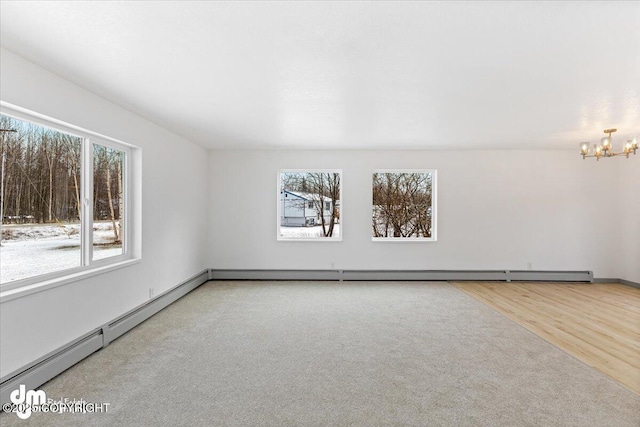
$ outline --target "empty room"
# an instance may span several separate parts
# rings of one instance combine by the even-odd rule
[[[640,426],[640,1],[423,1],[236,2],[196,1],[0,1],[1,242],[0,249],[0,425],[11,426]]]

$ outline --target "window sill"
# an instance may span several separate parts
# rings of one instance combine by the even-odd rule
[[[139,263],[141,261],[140,257],[123,261],[117,262],[83,271],[35,283],[4,291],[0,291],[0,304],[29,295],[88,278]]]

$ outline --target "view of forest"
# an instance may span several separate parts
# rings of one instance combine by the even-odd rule
[[[80,174],[82,150],[82,139],[77,137],[3,115],[0,115],[0,126],[3,130],[0,154],[2,158],[2,224],[47,223],[73,223],[81,220],[81,183]],[[123,155],[121,151],[93,144],[93,217],[95,221],[104,220],[119,221],[123,207],[122,186],[122,177]],[[119,242],[120,238],[117,226],[114,232],[114,239]]]
[[[372,230],[374,238],[432,238],[432,212],[433,176],[429,171],[425,173],[373,173],[373,201]]]

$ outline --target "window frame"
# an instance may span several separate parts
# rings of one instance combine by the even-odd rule
[[[7,296],[12,296],[24,289],[31,290],[43,286],[50,287],[60,285],[122,267],[141,260],[140,243],[141,239],[137,231],[141,225],[132,222],[139,216],[134,213],[133,195],[134,191],[133,179],[134,173],[133,166],[135,156],[139,156],[140,148],[119,140],[69,124],[64,122],[14,105],[0,100],[0,113],[4,115],[73,136],[81,139],[80,197],[81,201],[80,234],[80,262],[79,266],[16,280],[0,284],[0,299],[5,300]],[[124,152],[122,176],[123,198],[123,217],[125,225],[122,240],[123,253],[93,261],[93,144],[95,144]]]
[[[89,208],[83,211],[83,225],[85,221],[84,215],[89,216],[89,221],[86,222],[88,228],[87,233],[90,243],[87,248],[83,247],[83,252],[87,251],[86,255],[90,265],[96,263],[100,263],[104,260],[118,259],[123,260],[128,258],[126,256],[129,251],[129,243],[131,237],[129,231],[130,212],[129,205],[131,192],[129,186],[131,148],[122,146],[112,141],[102,139],[102,137],[94,137],[93,139],[89,138],[85,139],[87,146],[87,157],[83,157],[83,167],[88,164],[89,168],[86,178],[91,183],[84,183],[91,198],[83,198],[83,204],[89,202],[93,202],[93,177],[94,173],[93,166],[93,148],[94,144],[103,146],[112,149],[124,152],[123,172],[122,177],[124,215],[123,216],[125,226],[122,238],[122,245],[123,253],[120,255],[112,256],[96,260],[93,259],[93,249],[94,245],[93,236],[93,227],[88,224],[93,224],[93,207],[94,203],[89,203]]]
[[[437,169],[433,168],[430,169],[426,168],[424,169],[376,169],[371,172],[371,193],[370,197],[371,203],[371,218],[372,220],[374,211],[373,196],[373,179],[375,174],[393,173],[400,174],[431,174],[432,186],[431,207],[432,237],[379,237],[371,236],[372,242],[386,242],[409,243],[430,243],[438,241],[437,236]]]

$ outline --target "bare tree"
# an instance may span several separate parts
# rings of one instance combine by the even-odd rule
[[[122,173],[121,168],[122,156],[122,152],[100,145],[94,144],[94,220],[104,218],[105,212],[109,213],[107,218],[111,221],[115,244],[121,242],[122,184]]]
[[[432,177],[430,173],[375,173],[373,177],[373,206],[372,229],[374,237],[431,237]]]
[[[75,195],[75,203],[77,215],[77,218],[80,219],[82,215],[81,211],[80,190],[79,179],[80,181],[80,165],[81,149],[79,145],[71,144],[70,152],[68,156],[68,170],[73,180],[73,187]]]

